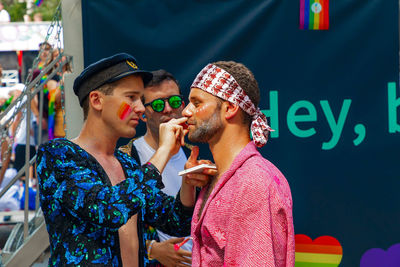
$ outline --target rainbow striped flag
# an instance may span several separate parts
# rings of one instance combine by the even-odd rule
[[[300,0],[300,24],[299,28],[307,30],[329,30],[329,0]]]
[[[44,1],[42,0],[35,0],[34,3],[35,5],[39,7],[42,3]]]

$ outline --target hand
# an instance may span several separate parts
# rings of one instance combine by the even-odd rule
[[[178,244],[186,238],[182,237],[183,238],[172,238],[168,240],[162,242],[158,242],[154,243],[151,252],[151,256],[162,264],[168,267],[171,266],[175,266],[186,267],[189,266],[183,263],[191,264],[191,260],[192,252],[181,249],[180,248],[177,252],[174,248],[174,244]]]
[[[160,124],[159,133],[159,148],[163,147],[164,148],[169,151],[171,156],[176,154],[179,151],[180,147],[184,145],[184,137],[188,130],[184,130],[181,124],[187,121],[186,117],[176,119],[172,119],[166,123]]]
[[[204,169],[202,173],[192,173],[186,174],[183,178],[185,183],[188,184],[199,187],[202,187],[206,185],[210,182],[211,178],[212,177],[218,174],[218,170],[214,169]],[[201,164],[211,164],[213,163],[209,160],[197,160],[197,158],[199,154],[199,147],[195,145],[192,149],[190,156],[187,161],[184,168],[186,169],[194,167]]]
[[[187,121],[186,117],[178,119],[171,119],[169,122],[160,124],[159,133],[159,146],[158,148],[149,161],[162,173],[166,165],[172,156],[178,152],[180,148],[184,143],[184,136],[189,130],[184,130],[182,124]]]

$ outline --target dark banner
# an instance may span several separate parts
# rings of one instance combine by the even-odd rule
[[[400,266],[400,156],[400,128],[399,53],[398,0],[264,0],[260,1],[238,0],[150,0],[144,1],[118,0],[82,0],[85,65],[118,52],[129,52],[137,58],[141,67],[151,70],[163,68],[174,74],[180,82],[185,96],[189,94],[189,87],[195,76],[207,63],[219,60],[234,60],[243,63],[253,71],[261,89],[261,107],[269,118],[273,131],[268,144],[261,151],[264,156],[280,168],[287,178],[292,189],[296,238],[296,266],[359,266],[363,267]]]

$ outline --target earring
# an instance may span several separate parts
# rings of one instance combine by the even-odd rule
[[[145,114],[143,114],[142,117],[144,120],[146,118]]]

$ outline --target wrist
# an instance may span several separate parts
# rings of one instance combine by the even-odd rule
[[[182,178],[181,191],[184,191],[186,193],[191,193],[195,190],[195,186],[189,183],[188,179],[186,175],[185,174]]]
[[[186,179],[184,176],[183,179],[180,192],[180,200],[184,207],[192,208],[194,206],[195,202],[196,190],[195,186],[186,183]]]
[[[147,256],[149,260],[151,260],[155,259],[153,254],[152,253],[153,247],[156,242],[157,244],[156,240],[150,240],[152,241],[147,240],[146,243],[148,243],[147,248]]]
[[[165,145],[161,145],[161,147],[160,145],[156,151],[157,152],[161,153],[163,155],[167,155],[168,159],[172,156],[171,155],[172,150],[169,146]]]

